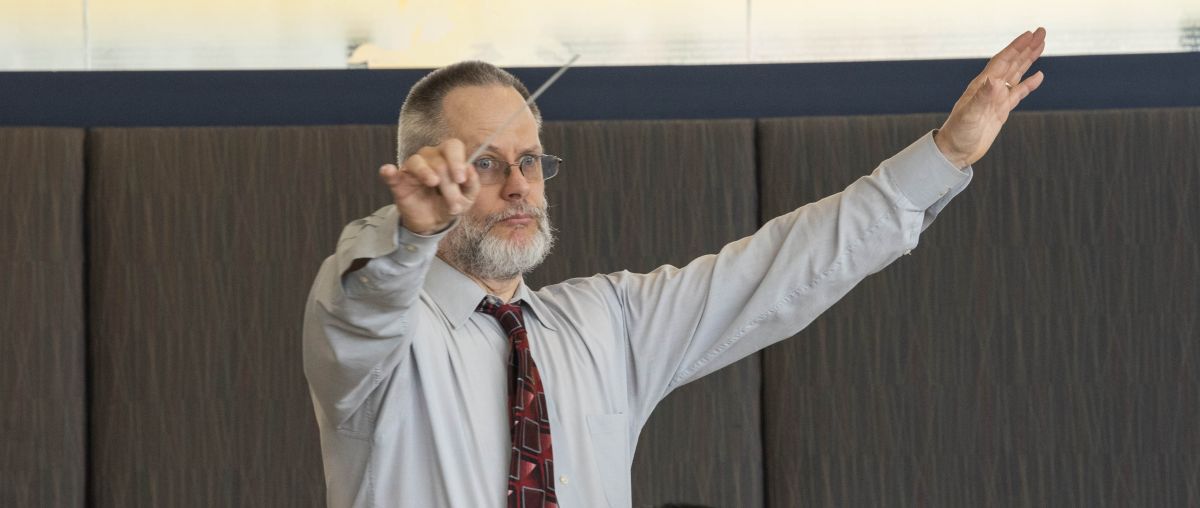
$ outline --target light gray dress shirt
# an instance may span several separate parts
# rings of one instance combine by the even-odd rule
[[[648,274],[620,272],[570,280],[534,291],[521,284],[514,297],[525,309],[530,346],[545,386],[554,450],[553,480],[561,508],[631,506],[631,464],[640,430],[657,404],[672,390],[798,332],[863,279],[916,246],[919,235],[948,201],[968,184],[972,170],[959,171],[942,156],[928,134],[841,192],[772,220],[751,236],[728,244],[717,254],[700,257],[682,268],[663,266]],[[304,366],[319,423],[329,507],[504,507],[510,449],[506,384],[509,343],[494,317],[474,311],[486,292],[434,255],[441,235],[419,236],[401,228],[394,205],[346,226],[334,255],[324,261],[310,294],[304,326]],[[349,271],[354,260],[370,260],[361,270]]]

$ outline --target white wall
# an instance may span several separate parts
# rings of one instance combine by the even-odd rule
[[[1170,52],[1200,49],[1200,0],[1014,0],[983,2],[937,0],[820,2],[811,0],[536,0],[507,2],[471,0],[0,0],[0,70],[229,69],[259,68],[432,67],[467,58],[482,58],[506,66],[555,66],[577,51],[583,55],[579,65],[628,65],[835,61],[978,57],[989,56],[1020,31],[1042,25],[1049,29],[1047,55]],[[1195,39],[1185,39],[1184,30],[1197,30]]]

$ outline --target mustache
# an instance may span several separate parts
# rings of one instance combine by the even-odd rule
[[[546,219],[547,212],[546,207],[537,206],[523,202],[512,205],[503,211],[487,215],[484,225],[484,231],[492,229],[497,224],[503,221],[519,215],[526,215],[534,219],[540,224]]]

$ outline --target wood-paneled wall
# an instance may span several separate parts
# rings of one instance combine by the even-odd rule
[[[0,420],[0,507],[59,507],[83,505],[85,497],[87,450],[86,446],[84,250],[84,130],[78,129],[0,128],[0,270]]]
[[[574,277],[625,270],[645,272],[667,263],[678,266],[755,231],[757,210],[754,123],[747,120],[713,121],[562,122],[546,124],[542,144],[568,159],[561,176],[548,182],[548,198],[561,241],[553,254],[530,278],[533,288]],[[676,391],[660,404],[642,431],[633,469],[633,499],[636,506],[656,506],[673,501],[712,506],[761,506],[763,501],[760,402],[760,361],[755,355]]]
[[[98,129],[91,134],[92,312],[94,500],[97,506],[320,505],[324,497],[315,422],[300,366],[298,344],[304,299],[322,258],[330,254],[342,225],[388,202],[373,169],[394,156],[393,127],[328,127],[320,128],[236,128]],[[621,268],[653,269],[655,261],[680,263],[753,231],[756,213],[753,126],[751,121],[558,123],[546,126],[545,144],[570,152],[568,166],[549,195],[562,235],[556,254],[531,280],[531,285]],[[647,426],[647,435],[661,436],[640,450],[637,467],[639,504],[683,499],[720,505],[758,505],[762,501],[758,361],[753,359],[683,391]],[[696,195],[717,199],[716,206],[696,207]],[[676,476],[673,481],[652,481],[665,471]],[[594,189],[584,196],[571,191],[571,187]],[[693,468],[697,464],[722,464],[721,468]],[[635,192],[631,189],[663,189],[662,193]],[[721,435],[737,436],[714,446]]]
[[[1015,114],[989,155],[975,166],[975,181],[942,214],[912,253],[870,278],[804,332],[763,352],[767,506],[1200,506],[1200,249],[1200,110],[1127,111]],[[922,115],[884,118],[816,118],[760,121],[764,212],[772,215],[840,189],[872,165],[938,124],[938,118]]]
[[[317,429],[301,365],[300,334],[305,299],[321,260],[331,253],[342,225],[373,210],[387,196],[372,172],[395,145],[389,129],[376,127],[332,128],[227,128],[99,129],[90,133],[90,184],[92,418],[92,499],[96,507],[161,506],[219,506],[290,507],[323,505],[324,485]]]
[[[660,406],[642,434],[633,473],[635,505],[773,506],[1200,506],[1200,322],[1200,249],[1200,109],[1017,114],[976,172],[973,184],[945,210],[911,255],[869,279],[797,337],[677,391]],[[311,280],[345,223],[370,212],[389,199],[376,182],[376,167],[394,157],[393,126],[92,129],[81,130],[1,129],[0,250],[8,267],[0,342],[0,506],[231,506],[320,506],[324,499],[318,438],[299,358],[300,317]],[[753,231],[761,221],[840,189],[941,122],[937,115],[704,121],[549,122],[543,144],[568,163],[547,189],[561,243],[529,281],[534,287],[579,275],[682,263]]]

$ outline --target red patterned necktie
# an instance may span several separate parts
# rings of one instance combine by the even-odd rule
[[[501,304],[486,297],[476,310],[492,315],[499,321],[511,344],[508,393],[510,409],[511,451],[508,487],[508,508],[558,508],[554,489],[553,462],[550,428],[544,393],[539,373],[530,353],[521,307],[513,304]]]

